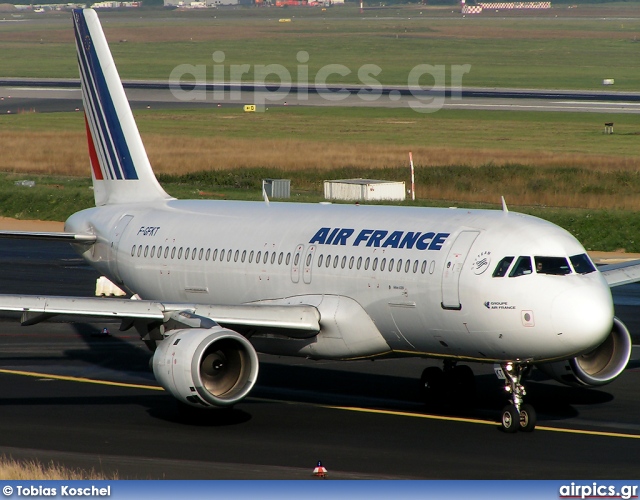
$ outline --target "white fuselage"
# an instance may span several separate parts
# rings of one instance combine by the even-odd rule
[[[67,221],[66,231],[96,233],[99,241],[82,255],[103,274],[145,299],[199,304],[298,303],[316,305],[326,321],[335,315],[335,329],[321,333],[313,340],[255,339],[258,350],[316,357],[351,358],[391,353],[422,355],[484,361],[567,359],[600,344],[611,331],[613,308],[609,288],[598,271],[581,274],[572,267],[566,275],[539,274],[536,270],[517,276],[494,277],[496,265],[505,257],[562,257],[571,262],[570,257],[585,254],[584,248],[569,233],[546,221],[521,214],[497,211],[376,206],[176,200],[142,205],[114,205],[81,211]],[[362,335],[383,338],[364,349],[353,348],[359,339],[345,340],[364,323],[359,315],[360,306],[372,323]],[[344,339],[345,349],[321,349],[322,336]],[[338,300],[349,306],[339,312]]]

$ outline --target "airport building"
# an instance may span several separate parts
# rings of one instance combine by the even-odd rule
[[[164,6],[183,9],[191,9],[214,8],[221,6],[248,5],[253,5],[253,0],[203,0],[199,1],[179,0],[164,0]]]

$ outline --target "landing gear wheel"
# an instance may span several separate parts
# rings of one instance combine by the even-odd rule
[[[421,378],[421,389],[423,402],[428,406],[441,403],[444,395],[445,377],[443,371],[437,367],[428,367],[423,372]]]
[[[515,405],[510,404],[504,407],[502,413],[502,417],[501,422],[502,430],[507,433],[513,433],[517,432],[520,425],[520,415]]]
[[[456,365],[450,373],[451,393],[455,406],[462,407],[472,407],[474,402],[476,390],[476,382],[474,374],[471,368],[467,365]]]
[[[535,428],[537,420],[537,416],[535,410],[532,405],[528,404],[522,404],[520,411],[520,430],[526,432],[532,432]]]

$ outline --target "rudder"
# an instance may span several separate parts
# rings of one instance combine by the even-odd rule
[[[157,181],[152,169],[103,31],[96,12],[91,9],[75,9],[73,13],[74,27],[89,150],[96,206],[119,203],[145,202],[171,199]]]

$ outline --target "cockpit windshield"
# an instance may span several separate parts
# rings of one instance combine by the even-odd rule
[[[532,258],[529,256],[520,256],[512,266],[515,256],[509,256],[503,257],[498,263],[492,275],[495,278],[500,278],[506,276],[509,271],[508,277],[517,277],[531,274],[535,271],[536,274],[540,274],[555,275],[559,276],[572,274],[574,272],[580,274],[587,274],[597,271],[587,254],[579,254],[569,258],[563,257],[539,256],[533,256],[534,267],[532,264]]]
[[[509,275],[509,277],[516,277],[531,274],[532,272],[531,258],[528,256],[519,256],[512,270]]]
[[[504,277],[506,274],[514,258],[513,256],[509,256],[503,258],[498,264],[495,269],[492,276],[495,277]]]
[[[564,257],[548,257],[536,256],[534,258],[536,266],[536,272],[539,274],[562,275],[571,274],[572,271],[566,258]]]
[[[583,274],[588,274],[597,271],[589,258],[586,254],[578,254],[580,255],[570,256],[571,263],[576,273]]]

